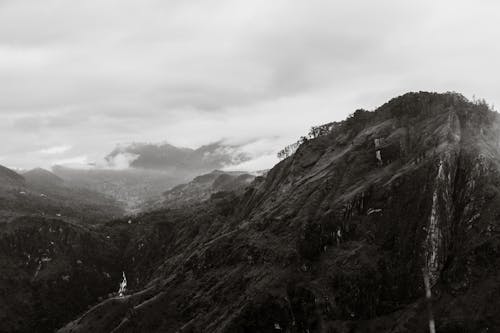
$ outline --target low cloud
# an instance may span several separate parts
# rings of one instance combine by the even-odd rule
[[[62,145],[58,146],[54,146],[42,149],[38,151],[38,152],[42,154],[53,155],[60,154],[64,153],[68,151],[72,148],[70,145]]]
[[[231,171],[249,171],[247,172],[261,171],[269,169],[269,166],[276,164],[278,161],[276,154],[268,154],[266,155],[262,155],[245,162],[235,165],[225,167],[224,170]]]
[[[80,155],[82,156],[77,156],[56,160],[52,161],[52,166],[58,165],[59,166],[71,167],[78,168],[89,168],[91,167],[91,163],[86,155]]]
[[[134,154],[125,152],[121,152],[109,158],[108,158],[105,164],[98,166],[102,168],[107,168],[121,170],[129,168],[132,162],[138,158],[139,156],[138,154]]]

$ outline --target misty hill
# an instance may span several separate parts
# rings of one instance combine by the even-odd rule
[[[220,192],[238,192],[244,190],[255,179],[255,175],[243,172],[233,171],[225,171],[215,170],[210,173],[195,177],[194,179],[187,183],[178,185],[171,189],[163,193],[161,199],[148,203],[145,208],[147,210],[163,208],[177,208],[192,205],[209,199],[214,194]]]
[[[9,186],[10,187],[24,187],[25,185],[25,179],[20,175],[14,171],[0,165],[0,186],[5,187]]]
[[[134,168],[173,171],[178,170],[194,172],[199,174],[211,170],[222,168],[226,166],[234,165],[249,160],[249,156],[239,151],[239,147],[235,145],[227,145],[220,142],[214,143],[202,146],[196,149],[181,148],[168,144],[155,144],[137,143],[126,146],[120,146],[113,150],[105,159],[112,165],[121,155],[130,160],[130,166]]]
[[[129,278],[129,293],[124,297],[109,297],[63,328],[60,332],[339,332],[428,332],[428,318],[423,275],[428,274],[434,297],[432,305],[438,333],[500,331],[498,285],[500,278],[500,219],[500,117],[485,104],[469,102],[459,94],[411,93],[394,99],[372,112],[361,110],[312,139],[304,140],[295,151],[269,171],[266,178],[254,181],[243,194],[226,193],[187,209],[159,210],[128,219],[114,221],[107,226],[127,239],[123,248],[123,269]]]
[[[171,172],[155,170],[137,169],[131,168],[123,170],[101,169],[75,169],[59,166],[55,166],[52,171],[67,183],[75,187],[85,188],[92,191],[101,193],[123,203],[129,213],[137,212],[146,201],[158,198],[166,190],[178,184],[188,181],[193,175],[189,172],[180,171],[176,172]]]
[[[34,187],[41,188],[59,187],[63,186],[64,180],[53,173],[47,170],[40,168],[36,168],[26,172],[22,174],[28,184]]]
[[[40,216],[47,216],[69,218],[81,223],[101,223],[112,218],[116,218],[122,216],[124,212],[120,204],[111,198],[100,193],[68,185],[60,178],[49,171],[42,169],[33,169],[21,175],[7,168],[0,166],[0,218],[9,219],[16,216],[27,214],[36,214]]]

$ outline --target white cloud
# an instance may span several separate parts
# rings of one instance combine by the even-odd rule
[[[249,171],[247,172],[262,171],[267,169],[271,166],[275,164],[279,161],[276,154],[268,154],[259,156],[254,159],[242,163],[237,165],[224,168],[224,170],[231,171]]]
[[[192,148],[221,139],[243,142],[265,142],[266,148],[246,147],[258,156],[271,156],[285,144],[292,142],[314,125],[343,118],[357,108],[372,108],[399,94],[412,90],[459,91],[470,97],[474,94],[500,106],[500,93],[497,89],[495,73],[500,70],[500,46],[495,41],[500,31],[500,23],[496,17],[500,9],[500,2],[487,0],[476,2],[422,0],[411,2],[396,0],[364,1],[324,0],[222,0],[217,2],[197,0],[103,0],[69,1],[0,0],[0,140],[13,144],[0,146],[1,163],[23,167],[50,166],[51,160],[44,153],[33,156],[30,152],[48,149],[58,142],[69,143],[72,156],[87,156],[89,160],[100,160],[120,142],[170,142]]]
[[[99,167],[105,168],[109,168],[119,170],[127,169],[130,165],[139,155],[135,154],[127,153],[119,153],[106,163]]]
[[[47,154],[51,155],[60,154],[64,153],[68,151],[72,148],[70,145],[61,145],[59,146],[54,146],[42,149],[38,151],[39,153],[43,154]]]
[[[91,163],[86,155],[80,155],[82,156],[77,156],[56,160],[52,161],[52,165],[57,165],[70,167],[81,168],[86,168],[90,167],[89,163]]]

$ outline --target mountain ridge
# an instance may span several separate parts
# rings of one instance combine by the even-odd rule
[[[194,149],[177,147],[167,143],[158,144],[146,143],[137,143],[119,146],[106,156],[108,166],[83,169],[71,168],[57,165],[52,167],[52,172],[69,184],[105,194],[123,203],[128,213],[137,213],[150,202],[155,200],[164,192],[173,187],[187,182],[195,177],[213,170],[231,166],[249,160],[250,156],[240,150],[240,146],[227,144],[219,141]]]
[[[10,169],[0,166],[0,216],[9,219],[14,216],[28,215],[33,214],[40,216],[50,216],[59,217],[63,216],[69,219],[75,219],[82,223],[102,223],[111,218],[118,218],[124,214],[122,207],[114,200],[99,193],[66,184],[64,180],[47,170],[43,169],[34,169],[26,172],[21,175]],[[7,180],[3,175],[8,175]]]
[[[38,187],[57,186],[63,186],[64,180],[53,173],[45,169],[40,168],[36,168],[27,171],[22,174],[25,179],[31,184]]]
[[[5,186],[14,186],[21,187],[25,185],[25,180],[23,176],[10,169],[0,165],[0,179],[1,183]]]
[[[499,280],[497,255],[500,241],[493,230],[500,230],[495,216],[500,216],[499,133],[499,116],[482,103],[471,103],[458,94],[421,93],[406,94],[383,105],[374,112],[359,111],[324,134],[303,142],[294,153],[273,167],[264,179],[256,179],[244,194],[215,197],[187,212],[179,210],[161,210],[136,217],[149,228],[169,229],[169,237],[140,243],[142,251],[157,254],[144,266],[129,265],[127,271],[141,282],[131,285],[132,290],[127,296],[106,301],[66,326],[59,332],[78,332],[106,327],[117,332],[278,332],[425,332],[429,329],[422,272],[429,273],[434,295],[433,307],[438,332],[475,331],[500,328],[500,323],[493,319],[498,311],[490,304],[498,304],[491,292],[491,281]],[[126,230],[127,222],[116,221]],[[141,230],[140,224],[129,227]]]
[[[187,183],[178,185],[163,193],[161,199],[158,199],[148,204],[146,210],[152,210],[166,208],[179,208],[183,207],[187,209],[190,206],[208,200],[211,196],[220,192],[239,192],[244,190],[254,180],[256,176],[242,171],[227,171],[216,170],[196,177]]]

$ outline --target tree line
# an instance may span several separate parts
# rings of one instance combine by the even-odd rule
[[[285,147],[279,151],[277,155],[279,159],[284,159],[294,154],[300,145],[311,139],[314,139],[331,133],[337,127],[339,123],[335,122],[331,122],[326,124],[311,127],[309,133],[305,136],[301,136],[299,140]]]

